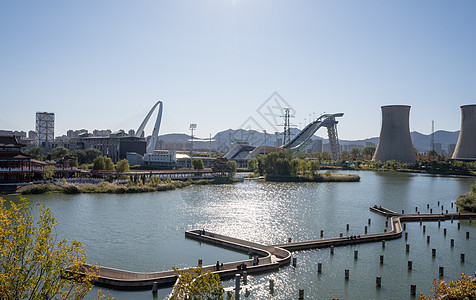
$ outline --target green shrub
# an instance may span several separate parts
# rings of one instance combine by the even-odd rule
[[[67,185],[63,188],[63,192],[66,194],[79,194],[80,192],[80,191],[76,185],[70,184],[71,185]]]

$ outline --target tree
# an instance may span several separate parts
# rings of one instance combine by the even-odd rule
[[[361,153],[360,149],[353,147],[355,148],[352,148],[350,152],[350,156],[352,160],[356,160],[360,158],[361,154]]]
[[[114,164],[112,161],[112,159],[108,157],[104,157],[105,163],[105,170],[113,171],[115,169]]]
[[[173,295],[169,298],[170,300],[187,299],[194,299],[198,300],[205,299],[213,299],[222,300],[223,298],[224,289],[219,276],[208,271],[205,274],[200,266],[198,267],[189,269],[189,272],[179,270],[174,267],[175,273],[179,280],[175,285]]]
[[[93,162],[93,170],[114,170],[114,163],[113,163],[111,158],[103,156],[98,156],[100,157],[96,157]]]
[[[197,170],[201,170],[205,168],[204,167],[203,160],[199,158],[195,158],[197,159],[193,159],[192,162],[193,169]]]
[[[376,148],[375,146],[365,146],[362,151],[362,155],[363,155],[365,159],[372,159],[373,156],[375,152]]]
[[[44,151],[43,148],[39,147],[34,147],[25,151],[26,153],[31,155],[35,157],[37,159],[41,159],[42,156]]]
[[[92,283],[97,277],[98,268],[85,269],[81,267],[87,262],[85,252],[80,242],[76,241],[69,243],[63,239],[57,243],[53,232],[57,224],[51,214],[50,210],[39,204],[39,218],[35,225],[26,200],[22,198],[18,205],[12,202],[7,203],[0,197],[0,299],[81,299],[92,289]],[[76,276],[66,270],[73,272],[84,272],[84,276]]]
[[[299,169],[299,159],[295,158],[290,161],[289,169],[290,167],[290,175],[295,176],[297,176]]]
[[[444,280],[438,281],[435,279],[433,282],[433,287],[432,289],[435,293],[434,297],[428,296],[427,300],[440,299],[462,299],[460,300],[469,299],[476,299],[476,280],[469,276],[465,276],[463,272],[460,277],[457,281],[453,281],[445,282]],[[426,299],[421,292],[418,299],[423,300]],[[475,279],[476,277],[476,271],[475,273]]]
[[[60,146],[55,148],[51,150],[52,157],[59,157],[64,156],[69,154],[69,150],[67,148],[63,147]]]
[[[45,180],[51,180],[53,178],[55,171],[55,167],[52,165],[48,165],[44,167],[44,169],[43,176]]]
[[[319,162],[315,160],[312,160],[307,163],[309,164],[308,168],[311,174],[312,177],[315,173],[315,172],[319,170],[320,168]]]
[[[98,156],[100,157],[96,157],[93,161],[93,170],[104,170],[105,168],[105,161],[103,156]]]
[[[227,161],[225,167],[226,165],[226,171],[228,172],[228,176],[229,178],[233,178],[236,173],[237,169],[237,163],[234,161]]]
[[[117,162],[116,167],[116,171],[121,172],[128,171],[130,170],[130,166],[127,159],[120,160],[122,161]]]
[[[96,149],[91,148],[86,150],[85,151],[85,156],[86,154],[85,160],[86,161],[82,163],[90,164],[88,163],[93,163],[94,159],[100,156],[102,156],[102,152],[101,151]]]

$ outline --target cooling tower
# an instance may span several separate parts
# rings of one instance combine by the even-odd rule
[[[453,154],[452,159],[461,160],[469,160],[473,161],[476,160],[476,105],[466,105],[461,107],[461,128],[458,139],[456,147]]]
[[[410,106],[402,105],[391,105],[387,106],[382,106],[382,124],[379,141],[373,158],[374,161],[386,161],[393,160],[411,164],[415,163],[417,159],[412,143],[409,127],[409,120]]]

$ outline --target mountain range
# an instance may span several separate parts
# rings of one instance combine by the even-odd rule
[[[229,129],[217,133],[216,135],[210,138],[200,138],[194,137],[193,141],[195,150],[209,150],[211,148],[216,151],[227,151],[232,141],[242,140],[247,141],[252,145],[260,145],[264,144],[266,138],[266,144],[275,146],[282,143],[283,137],[283,133],[265,134],[255,130],[234,129]],[[448,147],[452,148],[457,142],[459,131],[450,132],[450,131],[439,130],[434,133],[435,150],[442,150],[448,153]],[[415,131],[410,133],[414,148],[419,152],[422,153],[428,152],[431,148],[431,134],[426,135]],[[159,135],[159,140],[165,148],[171,144],[188,144],[191,140],[191,136],[186,134],[167,134],[163,135]],[[372,137],[361,140],[339,140],[340,145],[359,145],[363,146],[370,145],[377,145],[379,137]],[[323,144],[327,144],[328,140],[317,136],[313,136],[312,140],[322,140]],[[294,128],[291,131],[291,136],[295,135],[300,131]],[[188,149],[189,147],[183,148]]]

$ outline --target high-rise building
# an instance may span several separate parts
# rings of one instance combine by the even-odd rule
[[[54,113],[40,112],[36,112],[36,137],[37,145],[41,147],[46,147],[50,143],[54,142],[54,123],[55,117]]]

